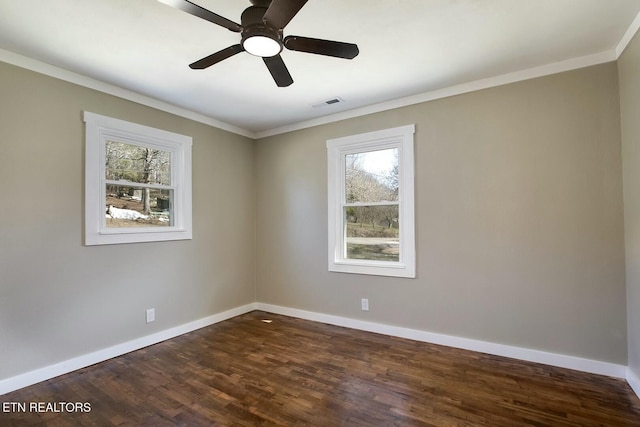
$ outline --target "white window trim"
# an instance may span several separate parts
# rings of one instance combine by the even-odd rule
[[[85,245],[95,245],[192,239],[192,198],[191,159],[192,138],[187,136],[108,117],[85,111],[84,116],[86,130],[85,187]],[[105,214],[105,144],[107,140],[121,141],[130,144],[158,148],[171,152],[172,160],[171,181],[174,188],[173,212],[174,224],[168,227],[145,227],[107,228]]]
[[[416,269],[414,194],[414,142],[415,124],[334,139],[327,140],[328,171],[328,249],[329,271],[348,273],[414,278]],[[399,148],[400,216],[400,260],[396,262],[388,262],[346,259],[344,255],[346,244],[344,230],[344,216],[342,206],[345,200],[345,155],[359,152],[381,150],[388,148]]]

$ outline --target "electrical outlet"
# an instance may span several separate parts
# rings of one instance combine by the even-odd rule
[[[361,307],[362,311],[369,311],[369,303],[368,299],[363,298],[361,301]]]
[[[155,309],[153,308],[146,310],[146,323],[150,323],[154,321],[155,321]]]

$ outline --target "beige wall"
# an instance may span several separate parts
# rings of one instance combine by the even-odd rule
[[[622,364],[627,363],[627,341],[618,85],[616,63],[607,64],[412,106],[254,141],[124,100],[0,63],[0,177],[4,184],[0,220],[0,380],[256,301],[277,305]],[[189,241],[89,247],[82,246],[84,142],[82,114],[85,110],[193,136],[194,238]],[[416,123],[416,195],[418,278],[398,279],[327,272],[327,232],[326,139]],[[638,286],[629,288],[630,359],[639,367],[638,353]],[[620,71],[622,86],[635,85],[638,55],[627,52]],[[623,118],[635,112],[634,101],[623,96]],[[144,310],[155,307],[157,321],[144,324]],[[360,298],[370,298],[371,312],[360,312]],[[637,125],[633,119],[626,119],[625,132]],[[626,188],[631,210],[638,204]],[[634,251],[627,229],[627,248]]]
[[[0,380],[253,302],[255,298],[253,262],[253,141],[248,139],[114,97],[8,65],[0,62],[0,180],[3,184],[0,210]],[[84,151],[83,110],[193,136],[193,240],[187,241],[87,247],[83,246],[83,197]],[[145,309],[156,308],[156,323],[145,324]]]
[[[636,35],[619,60],[623,162],[624,202],[626,261],[627,298],[628,328],[628,366],[635,373],[636,377],[640,377],[640,119],[640,37]]]
[[[619,106],[616,63],[611,63],[398,109],[263,139],[256,144],[256,271],[257,301],[289,307],[626,365],[627,352]],[[327,226],[326,139],[416,123],[416,197],[417,279],[399,279],[327,272]],[[371,312],[360,311],[360,298],[369,298]]]

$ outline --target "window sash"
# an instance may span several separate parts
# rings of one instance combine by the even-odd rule
[[[131,181],[121,180],[103,180],[103,185],[112,185],[128,187],[136,187],[153,189],[168,190],[175,190],[179,187],[173,185],[151,184],[139,183]]]
[[[394,222],[387,220],[387,224],[381,223],[369,222],[365,216],[364,221],[361,216],[359,222],[349,222],[350,214],[348,211],[349,207],[342,207],[343,219],[342,225],[344,242],[342,255],[342,259],[351,261],[352,260],[372,261],[388,263],[399,263],[402,259],[402,249],[400,227],[401,229],[401,221],[400,206],[396,204],[391,204],[381,205],[379,204],[374,206],[368,205],[360,205],[357,207],[395,207],[397,210],[395,221],[396,227],[392,227]],[[374,234],[379,227],[380,236],[367,236],[368,231],[372,226]],[[359,234],[364,232],[364,236]]]
[[[413,154],[413,135],[415,131],[414,124],[370,133],[335,139],[327,141],[328,157],[329,239],[329,271],[401,277],[415,277],[415,240],[413,180],[414,175]],[[347,220],[344,212],[346,207],[371,206],[398,206],[399,238],[399,261],[380,261],[376,260],[347,258],[346,245],[346,234]],[[398,201],[364,202],[346,202],[346,155],[382,150],[390,148],[398,148],[399,188]]]
[[[166,226],[126,227],[107,227],[106,215],[101,218],[98,234],[102,235],[162,233],[182,230],[181,224],[182,220],[180,213],[182,207],[176,199],[175,195],[182,190],[177,178],[178,168],[174,167],[174,159],[180,157],[173,146],[152,141],[144,142],[130,139],[130,137],[121,135],[114,137],[111,132],[106,132],[101,135],[100,144],[100,149],[102,156],[101,169],[104,173],[101,174],[101,191],[100,198],[106,206],[106,185],[110,184],[114,185],[166,190],[173,190],[174,194],[174,198],[171,202],[172,225]],[[107,141],[121,142],[143,148],[155,149],[170,152],[170,181],[176,185],[148,184],[125,180],[110,180],[106,179],[106,145]]]
[[[370,206],[383,206],[396,205],[400,206],[401,205],[400,201],[387,201],[383,202],[362,202],[342,203],[343,208],[344,207],[349,207]]]
[[[398,149],[400,154],[402,148],[400,142],[392,142],[381,145],[376,144],[373,149],[364,148],[360,150],[356,149],[340,152],[342,166],[340,170],[340,180],[342,193],[341,198],[340,210],[341,218],[339,227],[342,231],[338,244],[342,249],[338,262],[348,264],[352,262],[363,263],[372,263],[391,266],[394,264],[404,265],[403,260],[403,254],[401,236],[399,236],[399,240],[400,244],[398,261],[380,261],[372,259],[366,259],[348,258],[347,253],[347,217],[343,214],[345,208],[352,207],[385,206],[398,206],[399,214],[399,218],[401,218],[402,185],[400,183],[398,197],[398,201],[362,202],[346,202],[346,157],[350,155],[378,151],[388,149]],[[402,170],[402,165],[399,163],[399,169]]]
[[[169,192],[168,209],[168,223],[164,224],[147,224],[143,226],[136,226],[131,223],[126,225],[114,226],[109,226],[108,210],[100,222],[101,227],[99,231],[100,234],[111,234],[126,233],[126,230],[133,230],[133,232],[148,233],[170,231],[175,229],[175,224],[176,218],[174,206],[175,206],[175,190],[162,188],[161,190]],[[157,218],[164,217],[167,215],[164,210],[161,211],[155,210],[146,215],[142,211],[141,214],[146,216],[145,220],[153,219],[154,215]],[[109,205],[108,198],[107,186],[112,185],[107,183],[103,188],[105,196],[105,206]],[[137,189],[142,187],[125,184],[113,184],[118,187],[125,187]],[[157,188],[147,187],[150,190],[158,190]],[[123,218],[112,218],[116,220]],[[140,212],[134,209],[135,212]]]
[[[192,138],[185,136],[84,111],[84,117],[86,124],[85,216],[85,244],[94,245],[191,239],[191,150]],[[165,226],[123,227],[107,227],[105,210],[106,204],[106,185],[111,185],[172,191],[173,195],[170,205],[171,225]],[[134,181],[106,179],[106,141],[123,143],[140,147],[168,151],[170,155],[170,165],[169,172],[172,185],[139,183]]]
[[[166,147],[149,144],[130,143],[119,139],[111,139],[105,138],[100,144],[104,144],[105,162],[105,178],[110,179],[114,178],[107,178],[110,170],[112,173],[133,171],[135,174],[147,172],[153,176],[157,177],[158,175],[165,176],[169,180],[153,181],[154,184],[167,185],[173,185],[175,181],[172,181],[171,166],[173,161],[175,150]],[[165,153],[160,155],[162,159],[168,154],[168,174],[164,173],[160,170],[155,168],[159,166],[162,167],[162,163],[153,165],[148,171],[140,170],[135,168],[142,159],[140,158],[131,158],[127,156],[123,158],[118,158],[114,159],[117,164],[107,167],[106,163],[108,149],[112,144],[133,147],[146,151],[151,150],[152,152]],[[121,166],[120,161],[126,161],[131,163],[132,168],[125,168],[121,169],[115,166]],[[158,157],[150,159],[157,162]],[[131,181],[133,182],[144,183],[137,181]],[[123,146],[119,149],[125,149]],[[123,179],[123,181],[128,181]]]

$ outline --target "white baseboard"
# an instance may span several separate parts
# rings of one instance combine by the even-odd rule
[[[255,310],[257,306],[254,303],[239,307],[159,332],[78,357],[9,378],[0,381],[0,395],[43,381],[116,357],[166,340],[237,316]]]
[[[464,349],[539,363],[586,372],[626,379],[636,394],[640,397],[640,381],[638,376],[626,366],[569,356],[463,338],[441,334],[324,314],[262,303],[252,303],[153,334],[19,375],[0,381],[0,395],[86,367],[166,340],[252,311],[257,310],[366,331]]]
[[[628,383],[631,387],[637,396],[640,398],[640,377],[633,372],[631,368],[627,368],[626,373],[626,379]]]
[[[626,366],[605,362],[517,347],[481,341],[412,329],[329,315],[262,303],[256,303],[256,309],[268,312],[345,327],[436,344],[528,361],[586,372],[620,378],[628,378],[629,373]]]

